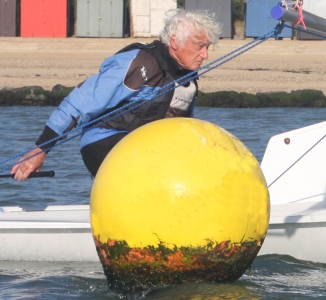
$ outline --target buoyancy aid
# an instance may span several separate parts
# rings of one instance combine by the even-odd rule
[[[131,102],[127,100],[122,101],[119,105],[103,113],[103,117],[112,111],[116,111],[95,124],[95,126],[103,128],[112,128],[118,130],[124,130],[131,131],[147,123],[167,117],[189,117],[191,113],[191,103],[197,94],[197,85],[196,80],[192,81],[185,86],[178,87],[176,92],[171,83],[175,81],[171,74],[170,75],[168,64],[155,45],[155,43],[148,44],[134,43],[117,52],[120,53],[136,49],[142,49],[148,51],[155,59],[158,63],[164,75],[163,87],[170,84],[167,88],[168,92],[164,92],[164,89],[158,93],[157,97],[146,102],[146,100],[142,100],[135,102]],[[186,93],[188,101],[180,100],[186,102],[176,107],[171,106],[171,101],[174,102],[178,101],[180,92]],[[135,108],[131,108],[134,106],[138,106]]]

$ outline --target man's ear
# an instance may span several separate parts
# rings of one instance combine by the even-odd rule
[[[173,34],[170,39],[170,45],[173,50],[177,50],[178,48],[178,46],[176,40],[176,36],[177,35]]]

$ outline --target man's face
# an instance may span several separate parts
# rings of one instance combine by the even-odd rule
[[[198,69],[201,65],[204,59],[208,59],[208,48],[210,44],[204,32],[200,33],[189,37],[184,44],[177,44],[175,40],[175,36],[172,36],[171,40],[170,53],[177,61],[182,67],[188,70],[194,70]]]

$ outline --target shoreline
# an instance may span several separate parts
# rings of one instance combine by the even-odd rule
[[[326,98],[322,91],[314,90],[304,89],[295,91],[289,93],[283,92],[258,93],[254,94],[244,92],[228,91],[224,91],[210,92],[206,93],[199,90],[196,106],[222,108],[264,108],[287,107],[305,107],[326,108]],[[50,91],[38,86],[33,86],[18,88],[5,88],[0,90],[0,107],[7,106],[58,106],[61,102],[75,87],[67,87],[60,85],[56,85]]]

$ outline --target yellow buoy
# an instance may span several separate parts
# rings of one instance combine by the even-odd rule
[[[202,280],[213,282],[233,281],[239,278],[251,264],[257,254],[266,235],[269,219],[269,196],[265,180],[257,160],[241,141],[221,128],[208,122],[189,118],[172,118],[153,122],[139,128],[128,135],[115,146],[103,162],[94,181],[90,201],[92,231],[98,253],[108,280],[110,287],[126,290],[146,289],[152,286]]]

